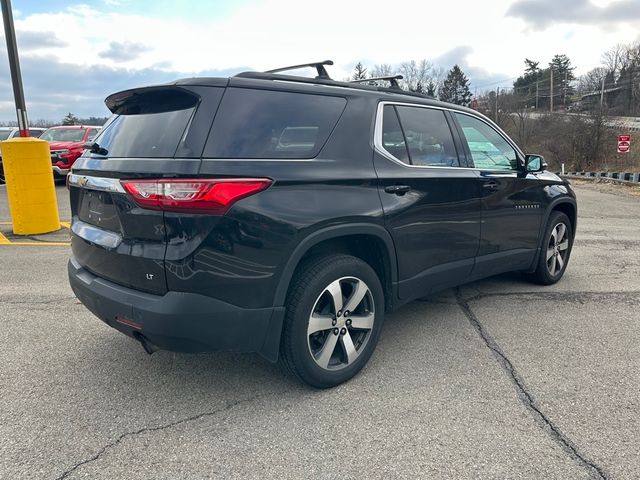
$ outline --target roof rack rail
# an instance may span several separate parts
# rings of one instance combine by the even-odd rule
[[[326,65],[332,65],[335,63],[331,60],[326,60],[319,62],[315,62],[304,64],[283,67],[265,71],[264,73],[276,73],[308,67],[316,68],[318,74],[316,78],[321,79],[331,79],[327,71],[324,67]]]
[[[390,88],[395,89],[401,89],[400,84],[399,86],[398,80],[402,80],[404,76],[397,74],[399,75],[394,75],[377,77],[365,79],[352,80],[348,83],[366,83],[376,81],[390,81]]]
[[[404,90],[399,85],[397,81],[404,78],[400,75],[373,78],[356,81],[339,81],[328,78],[314,77],[316,78],[295,76],[270,72],[269,72],[261,72],[249,71],[238,73],[233,77],[241,78],[277,81],[284,81],[309,84],[320,84],[335,87],[351,88],[367,90],[376,90],[382,92],[397,94],[434,100],[434,97],[421,93]],[[382,81],[386,80],[393,84],[389,87],[385,87],[374,85],[369,85],[366,83],[379,80]],[[277,69],[277,71],[285,70],[289,68],[304,67],[309,65],[301,65],[303,66],[288,67],[281,69]]]

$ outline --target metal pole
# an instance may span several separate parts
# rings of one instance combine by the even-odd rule
[[[10,0],[0,0],[1,4],[5,35],[6,41],[15,102],[18,124],[20,131],[20,137],[29,137],[28,123],[19,60],[14,25]]]
[[[604,100],[604,96],[605,84],[606,76],[607,75],[603,76],[601,88],[600,97],[600,109],[602,112]]]

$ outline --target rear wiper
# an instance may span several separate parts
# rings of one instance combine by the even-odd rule
[[[95,153],[99,155],[105,156],[108,154],[108,150],[102,147],[97,143],[93,142],[88,142],[84,144],[83,145],[83,149],[88,149],[91,153]]]

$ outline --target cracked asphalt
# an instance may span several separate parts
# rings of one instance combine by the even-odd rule
[[[602,192],[596,185],[577,185],[580,211],[577,238],[568,270],[560,283],[550,287],[531,286],[516,274],[503,275],[411,303],[387,318],[378,348],[368,366],[353,381],[329,391],[310,390],[283,375],[277,367],[253,355],[218,354],[182,355],[161,351],[149,357],[138,344],[101,323],[76,301],[66,281],[67,247],[0,245],[0,478],[14,479],[395,478],[640,478],[640,197]],[[0,187],[0,221],[7,221],[5,189]],[[58,189],[63,220],[68,213],[64,188]]]

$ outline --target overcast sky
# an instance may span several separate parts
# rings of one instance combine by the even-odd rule
[[[329,59],[336,61],[330,73],[339,80],[348,76],[358,60],[368,67],[381,63],[396,64],[408,60],[425,58],[446,69],[458,63],[479,91],[510,85],[522,71],[525,56],[545,64],[558,52],[569,55],[579,75],[599,65],[601,54],[613,45],[640,40],[640,0],[452,0],[448,1],[412,0],[393,2],[330,0],[308,2],[303,0],[89,0],[81,2],[70,0],[12,0],[29,117],[59,120],[69,110],[79,116],[108,115],[102,100],[113,91],[191,76],[228,76],[247,69],[262,70],[290,64]],[[14,120],[15,114],[4,41],[0,52],[0,120]]]

